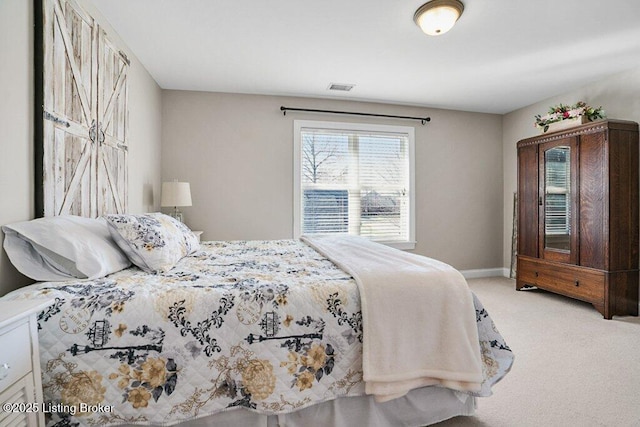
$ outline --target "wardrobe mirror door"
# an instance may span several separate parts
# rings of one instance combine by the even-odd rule
[[[571,248],[571,206],[571,148],[567,146],[558,146],[545,151],[544,192],[545,196],[544,213],[544,248],[570,252]]]

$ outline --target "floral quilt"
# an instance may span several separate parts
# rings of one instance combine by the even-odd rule
[[[11,293],[3,299],[53,298],[55,303],[39,315],[39,339],[47,424],[51,426],[139,424],[171,424],[239,407],[265,414],[285,413],[338,397],[364,394],[362,375],[362,320],[358,290],[354,280],[328,260],[299,240],[204,242],[199,251],[183,259],[170,271],[154,275],[133,267],[97,280],[34,284]],[[507,373],[513,360],[511,352],[481,304],[474,298],[485,379],[482,395],[490,394],[490,387]]]

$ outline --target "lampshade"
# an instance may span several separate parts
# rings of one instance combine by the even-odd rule
[[[465,6],[458,0],[433,0],[424,4],[418,9],[414,15],[414,20],[424,33],[431,35],[442,35],[451,29],[462,14]]]
[[[173,182],[163,182],[162,187],[161,206],[164,207],[192,206],[192,202],[190,188],[190,184],[186,182],[171,181]]]

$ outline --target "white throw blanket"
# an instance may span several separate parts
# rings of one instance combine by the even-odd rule
[[[383,401],[402,396],[412,389],[429,385],[439,385],[460,391],[479,391],[483,379],[481,359],[472,293],[460,272],[440,261],[394,249],[359,237],[340,235],[304,236],[301,239],[352,276],[359,287],[363,319],[363,378],[366,384],[366,392]]]

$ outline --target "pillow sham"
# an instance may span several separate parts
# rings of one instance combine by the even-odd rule
[[[112,236],[117,245],[125,252],[132,263],[147,272],[156,274],[167,271],[174,267],[177,262],[184,257],[191,254],[200,248],[197,237],[186,225],[170,216],[160,213],[150,213],[138,215],[114,214],[105,216]]]
[[[3,245],[12,264],[24,275],[38,281],[63,281],[75,279],[96,279],[121,270],[131,265],[127,257],[111,237],[107,223],[104,219],[87,218],[71,215],[48,217],[1,226],[5,236]]]

